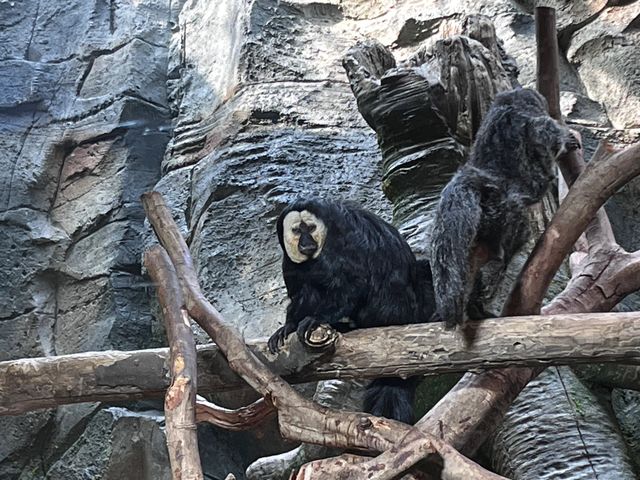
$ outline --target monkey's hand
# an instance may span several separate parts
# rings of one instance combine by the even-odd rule
[[[307,334],[323,323],[327,323],[316,317],[307,316],[298,324],[297,333],[299,339],[302,344],[306,343],[306,338]]]
[[[576,131],[568,129],[565,141],[565,146],[566,151],[570,151],[577,150],[582,148],[580,134]]]
[[[285,323],[285,325],[277,329],[275,333],[270,337],[267,343],[269,350],[274,355],[284,344],[285,339],[292,333],[295,331],[296,326],[290,323]]]

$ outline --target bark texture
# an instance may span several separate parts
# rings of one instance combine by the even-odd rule
[[[558,472],[569,471],[572,479],[614,478],[631,480],[636,478],[626,446],[613,418],[610,407],[601,404],[598,398],[566,367],[555,367],[547,369],[524,389],[506,414],[504,427],[500,428],[494,438],[494,452],[491,466],[510,478],[545,479],[558,478]],[[580,447],[571,454],[565,450],[562,458],[556,455],[557,443],[537,441],[529,437],[552,438],[557,437],[559,428],[562,432],[561,442],[569,442]],[[546,461],[538,461],[550,457],[558,463],[554,469],[549,469]],[[616,461],[612,462],[611,454],[615,454]],[[542,403],[541,398],[548,399]]]
[[[145,252],[144,259],[145,266],[155,284],[170,347],[170,359],[171,383],[165,393],[164,410],[166,422],[167,444],[173,480],[203,480],[203,476],[199,453],[196,426],[196,413],[197,371],[195,344],[188,314],[183,307],[183,301],[175,271],[164,249],[157,247]]]
[[[266,342],[249,344],[250,350],[291,384],[334,378],[359,379],[393,376],[407,377],[417,374],[438,374],[512,366],[542,366],[584,363],[597,361],[640,363],[640,313],[570,314],[541,317],[506,317],[471,323],[470,327],[477,336],[473,346],[467,346],[462,336],[453,334],[438,324],[429,324],[369,329],[334,336],[324,352],[309,356],[302,355],[289,360],[296,363],[297,370],[293,372],[282,362],[270,362]],[[130,399],[160,396],[170,384],[166,373],[174,362],[166,349],[129,352],[99,352],[49,358],[39,358],[0,362],[0,415],[8,415],[70,403],[94,401],[112,402]],[[216,346],[210,345],[199,349],[197,362],[200,372],[198,383],[201,393],[240,389],[247,386],[230,368]],[[372,349],[379,353],[371,358]],[[215,375],[206,373],[215,368]],[[295,338],[289,345],[299,342]]]

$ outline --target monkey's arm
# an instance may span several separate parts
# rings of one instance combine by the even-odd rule
[[[555,159],[564,154],[570,151],[581,148],[580,142],[568,127],[560,124],[551,117],[545,116],[534,118],[531,122],[531,129],[537,134],[531,138],[537,138],[541,147],[546,149],[550,148],[554,155]]]
[[[462,169],[443,190],[434,221],[431,239],[431,265],[436,303],[436,311],[432,319],[436,321],[445,321],[448,328],[463,323],[467,293],[470,289],[470,256],[478,231],[482,217],[481,194],[475,185],[478,173],[475,169]]]
[[[305,284],[292,299],[287,309],[286,323],[281,327],[269,338],[268,345],[270,350],[273,354],[283,345],[286,338],[292,333],[297,331],[300,341],[304,342],[307,333],[323,323],[334,326],[343,318],[350,316],[356,307],[358,299],[348,292],[359,292],[363,290],[353,284],[351,289],[340,286],[324,292]]]
[[[291,312],[292,304],[287,307],[287,317],[284,325],[276,330],[269,339],[267,343],[269,349],[271,353],[275,354],[284,343],[285,339],[292,333],[296,330],[298,324],[298,320],[293,317],[290,312]]]
[[[305,342],[307,333],[308,333],[320,325],[325,324],[335,327],[344,317],[350,317],[356,306],[356,302],[351,301],[347,298],[341,302],[329,299],[326,300],[327,303],[318,309],[315,314],[304,317],[298,324],[296,331],[300,341]]]
[[[318,291],[307,284],[301,284],[292,289],[287,285],[291,297],[291,301],[287,308],[285,324],[281,327],[269,338],[268,343],[269,350],[275,354],[283,344],[286,338],[297,329],[301,321],[315,312],[320,304],[321,297]]]

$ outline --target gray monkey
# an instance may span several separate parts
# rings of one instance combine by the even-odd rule
[[[555,177],[554,161],[565,152],[580,148],[579,142],[570,131],[549,116],[546,99],[534,90],[520,88],[498,94],[480,125],[469,160],[454,176],[444,189],[435,216],[431,240],[431,262],[436,304],[433,320],[444,321],[449,329],[462,324],[466,318],[478,319],[488,316],[479,304],[479,268],[489,261],[497,261],[504,270],[512,257],[525,243],[529,235],[527,207],[541,200]]]

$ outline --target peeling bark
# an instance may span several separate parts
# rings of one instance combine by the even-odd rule
[[[165,393],[164,411],[166,420],[167,442],[173,480],[203,480],[203,474],[200,459],[196,426],[195,400],[197,388],[197,371],[195,343],[191,329],[189,317],[183,307],[183,301],[175,272],[166,253],[162,247],[156,246],[145,253],[144,262],[156,287],[170,347],[170,360],[171,384]]]

